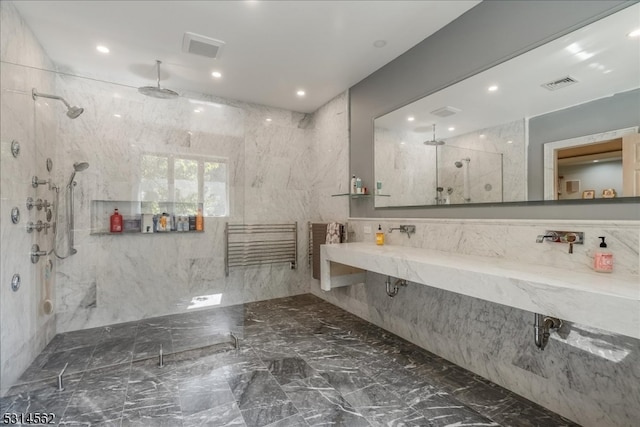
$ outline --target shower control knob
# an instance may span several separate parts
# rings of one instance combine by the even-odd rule
[[[35,207],[36,206],[38,210],[42,210],[42,208],[49,208],[51,205],[52,204],[45,199],[44,201],[41,199],[37,199],[35,203]]]
[[[44,229],[44,234],[47,235],[48,233],[48,229],[53,226],[49,223],[43,223],[42,226]]]
[[[38,262],[40,257],[42,256],[46,256],[47,255],[47,251],[41,251],[38,245],[34,244],[31,249],[30,258],[31,256],[31,262],[35,264],[36,263]]]

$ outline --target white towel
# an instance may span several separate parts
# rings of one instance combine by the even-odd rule
[[[324,242],[327,244],[341,243],[341,238],[340,234],[341,224],[336,222],[332,222],[327,225],[326,241]]]

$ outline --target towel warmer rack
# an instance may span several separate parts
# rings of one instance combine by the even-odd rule
[[[291,269],[296,269],[297,253],[297,222],[286,224],[225,224],[225,273],[228,277],[230,268],[235,267],[289,262]]]

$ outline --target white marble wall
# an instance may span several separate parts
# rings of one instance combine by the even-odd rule
[[[42,257],[37,265],[31,264],[29,255],[32,244],[39,244],[42,250],[50,250],[52,240],[51,233],[47,234],[34,232],[28,235],[25,226],[30,221],[46,220],[45,211],[34,208],[29,212],[26,208],[27,197],[52,201],[53,194],[46,185],[34,189],[31,185],[31,177],[36,174],[41,180],[50,178],[45,166],[45,159],[52,156],[55,143],[55,105],[36,105],[31,97],[31,89],[35,87],[42,92],[55,92],[54,75],[15,65],[11,63],[24,63],[40,67],[50,67],[51,63],[36,39],[17,13],[12,3],[3,1],[0,6],[0,133],[0,274],[0,394],[4,393],[55,334],[55,317],[43,313],[42,306],[44,295],[44,268],[48,260],[56,261],[54,257]],[[10,287],[12,276],[17,273],[21,276],[22,284],[18,292],[13,292]],[[11,221],[10,214],[12,207],[18,207],[21,213],[20,222],[15,226]],[[22,149],[16,159],[11,154],[11,140],[18,140]]]
[[[585,426],[634,426],[640,416],[639,385],[640,341],[582,325],[566,323],[559,333],[553,333],[548,347],[542,353],[533,344],[532,313],[412,283],[393,299],[386,296],[383,276],[368,272],[366,284],[336,289],[328,293],[320,291],[316,280],[312,285],[312,292],[327,300],[408,340]],[[455,253],[473,254],[558,267],[576,271],[590,271],[593,254],[597,247],[598,236],[607,236],[615,262],[613,275],[623,275],[639,279],[640,221],[612,222],[608,221],[508,220],[372,219],[352,219],[348,221],[357,241],[373,241],[374,235],[363,233],[365,225],[374,228],[380,222],[384,228],[401,224],[415,224],[418,232],[409,239],[397,233],[387,234],[386,244],[429,248]],[[535,237],[546,230],[585,231],[586,245],[575,245],[573,254],[569,254],[567,245],[552,243],[535,244]]]

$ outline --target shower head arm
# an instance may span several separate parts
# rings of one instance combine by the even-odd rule
[[[63,98],[59,96],[55,95],[46,94],[42,93],[38,93],[35,88],[33,89],[32,90],[32,99],[36,99],[37,97],[41,97],[51,99],[59,100],[63,102],[68,109],[72,106]]]

